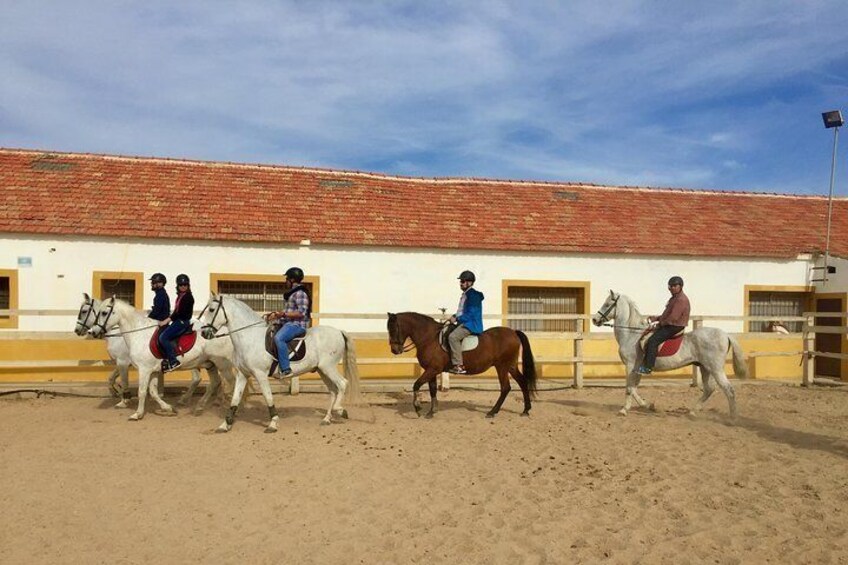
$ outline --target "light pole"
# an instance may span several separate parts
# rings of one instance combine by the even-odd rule
[[[828,278],[828,274],[831,272],[829,266],[829,246],[831,227],[832,201],[835,177],[838,136],[839,129],[844,123],[842,115],[839,110],[834,110],[822,114],[823,121],[826,129],[834,128],[834,138],[832,154],[832,162],[828,202],[827,221],[825,251],[825,256],[823,280],[826,285]]]

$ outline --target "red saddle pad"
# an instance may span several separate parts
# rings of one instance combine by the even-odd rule
[[[176,355],[183,355],[192,349],[197,339],[197,331],[191,331],[181,335],[177,339]],[[154,332],[149,343],[149,349],[156,359],[164,359],[159,347],[158,337],[162,328],[158,327]]]
[[[684,334],[680,335],[672,338],[662,342],[658,350],[658,357],[672,356],[677,353],[681,345]]]

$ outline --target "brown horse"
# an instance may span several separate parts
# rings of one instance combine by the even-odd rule
[[[469,374],[482,373],[494,365],[498,375],[500,386],[500,396],[486,417],[495,417],[511,389],[509,379],[510,374],[522,389],[524,404],[523,416],[528,416],[531,408],[531,397],[535,397],[537,380],[534,359],[527,336],[523,332],[504,327],[496,327],[487,330],[479,336],[479,344],[475,349],[463,352],[463,363]],[[392,354],[400,354],[409,349],[403,346],[409,338],[417,351],[417,359],[424,371],[413,386],[413,403],[416,413],[420,415],[421,407],[418,397],[419,388],[426,382],[429,386],[431,405],[426,417],[432,417],[437,407],[437,395],[436,376],[448,368],[450,361],[449,353],[442,348],[439,342],[440,331],[443,325],[429,316],[413,312],[389,313],[387,327]],[[519,348],[521,349],[523,372],[518,369]]]

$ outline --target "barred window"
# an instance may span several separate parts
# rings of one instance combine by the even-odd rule
[[[100,296],[105,299],[114,296],[119,299],[127,302],[132,305],[136,305],[136,281],[133,279],[103,278],[100,281]]]
[[[11,284],[10,277],[4,276],[0,276],[0,310],[6,310],[11,309]],[[10,316],[0,316],[0,319],[5,320],[9,320]]]
[[[507,293],[507,311],[508,315],[533,314],[585,314],[584,307],[585,289],[577,287],[510,286]],[[541,320],[509,319],[508,324],[511,328],[527,332],[571,332],[578,331],[580,320],[559,320],[555,319]]]
[[[265,312],[282,310],[284,306],[285,283],[276,281],[251,281],[219,280],[217,293],[227,294],[244,302],[256,312]],[[303,285],[312,297],[312,282],[304,282]]]
[[[802,292],[768,291],[749,291],[749,316],[766,316],[773,317],[775,321],[781,322],[792,333],[802,332],[803,322],[799,321],[787,322],[782,319],[788,317],[802,316],[808,303],[810,293]],[[748,328],[749,332],[769,332],[769,321],[748,321]]]

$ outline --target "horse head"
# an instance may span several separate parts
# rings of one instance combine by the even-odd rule
[[[201,335],[206,339],[212,339],[222,327],[228,323],[228,320],[223,301],[223,295],[212,294],[201,317],[203,323]]]
[[[616,311],[621,294],[617,294],[611,289],[610,293],[603,304],[599,309],[597,313],[592,316],[592,321],[594,325],[599,327],[611,321],[615,318]]]
[[[83,301],[78,314],[74,331],[79,336],[84,336],[89,332],[95,320],[97,312],[97,308],[95,300],[86,293],[83,293]]]
[[[97,311],[94,325],[91,328],[90,333],[95,337],[101,337],[106,334],[108,329],[116,325],[118,316],[115,311],[116,301],[116,296],[103,301]]]
[[[398,322],[398,315],[394,313],[387,313],[388,318],[387,325],[387,329],[389,337],[389,342],[392,353],[396,355],[403,353],[404,349],[404,343],[407,336],[401,336],[400,326]]]

